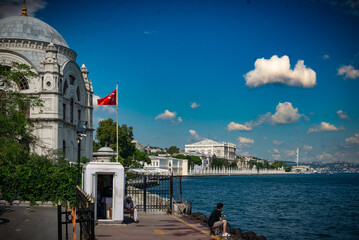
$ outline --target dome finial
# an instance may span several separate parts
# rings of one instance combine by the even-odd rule
[[[24,7],[23,5],[21,16],[28,16],[27,12],[26,3],[25,5],[25,0],[24,1]]]

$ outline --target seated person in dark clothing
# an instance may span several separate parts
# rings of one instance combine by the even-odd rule
[[[217,228],[223,226],[223,236],[230,236],[226,231],[227,221],[222,218],[226,216],[223,214],[222,216],[221,212],[223,208],[223,203],[218,203],[217,205],[217,209],[212,212],[208,220],[208,224],[210,228]]]

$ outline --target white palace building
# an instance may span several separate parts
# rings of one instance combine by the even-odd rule
[[[236,154],[236,145],[232,143],[228,143],[224,142],[220,143],[214,141],[210,139],[206,139],[192,144],[186,144],[185,147],[185,152],[188,153],[192,153],[190,152],[197,153],[195,152],[200,153],[205,155],[211,157],[215,155],[218,158],[223,158],[231,161],[235,160]]]
[[[46,23],[38,19],[27,16],[27,11],[25,5],[21,15],[0,19],[0,64],[4,67],[10,67],[13,61],[32,67],[32,71],[36,73],[39,77],[27,79],[21,79],[19,86],[14,86],[14,90],[24,94],[39,96],[42,99],[44,107],[40,108],[30,109],[29,116],[35,123],[35,136],[39,138],[40,144],[33,151],[39,154],[45,154],[52,150],[61,150],[70,161],[75,161],[77,158],[77,151],[78,149],[76,128],[78,121],[87,122],[86,134],[81,143],[81,156],[85,156],[92,161],[93,121],[93,108],[92,103],[93,91],[92,84],[88,77],[88,71],[84,64],[80,68],[76,61],[77,53],[69,47],[64,39],[56,30]],[[6,87],[0,83],[0,89]]]

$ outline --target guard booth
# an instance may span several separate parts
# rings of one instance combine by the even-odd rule
[[[83,190],[94,198],[95,220],[105,223],[122,223],[123,219],[124,193],[125,188],[124,183],[124,168],[120,163],[108,162],[88,162],[83,169]]]

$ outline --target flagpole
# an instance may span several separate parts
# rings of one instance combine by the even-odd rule
[[[116,129],[116,162],[118,162],[118,154],[119,156],[118,151],[118,123],[119,125],[118,120],[118,82],[116,85],[116,116],[117,120]]]

